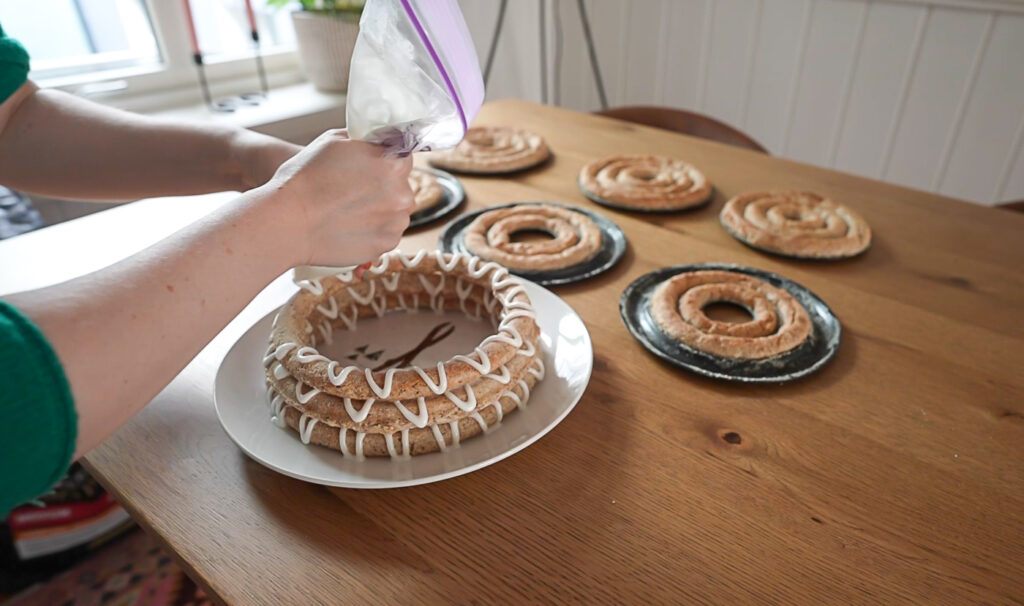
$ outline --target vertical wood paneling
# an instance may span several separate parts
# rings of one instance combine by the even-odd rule
[[[774,153],[778,153],[782,143],[785,119],[788,115],[789,96],[797,64],[803,30],[802,20],[809,6],[808,0],[767,0],[762,8],[761,21],[762,34],[758,36],[750,87],[748,93],[749,99],[744,123],[740,125],[752,136]]]
[[[955,140],[948,141],[948,165],[936,172],[941,181],[937,184],[941,192],[949,195],[988,202],[997,202],[1004,167],[1012,153],[1016,131],[1015,126],[1024,110],[1024,72],[1021,68],[1024,57],[1024,16],[1004,14],[996,17],[984,56],[979,59],[974,84],[966,89],[965,96],[969,96]]]
[[[498,4],[498,0],[459,0],[459,5],[473,38],[475,48],[482,68],[485,64],[487,51],[489,46]]]
[[[539,23],[536,0],[510,4],[506,14],[504,28],[500,36],[486,98],[490,100],[513,97],[540,101],[539,48]],[[460,6],[474,39],[481,66],[485,64],[499,7],[499,0],[460,0]]]
[[[624,3],[617,0],[587,0],[587,8],[599,60],[609,103],[613,105],[621,104],[621,96],[625,89],[625,42],[625,36],[630,3]]]
[[[588,111],[595,108],[598,104],[595,86],[587,56],[585,44],[577,6],[575,0],[555,0],[561,16],[563,43],[563,64],[560,71],[561,77],[560,93],[562,106],[573,109]]]
[[[754,0],[714,0],[714,16],[710,30],[710,42],[701,110],[732,124],[739,124],[742,118],[748,63],[752,57],[750,50],[754,43],[751,34],[757,18],[756,4]]]
[[[913,55],[915,35],[925,15],[927,8],[898,4],[875,3],[870,5],[864,29],[862,45],[853,78],[833,165],[862,175],[875,176],[879,175],[879,159],[884,153],[894,114],[897,110],[902,85]]]
[[[988,6],[949,8],[940,3],[867,0],[586,0],[610,104],[659,104],[700,111],[741,128],[777,154],[983,202],[1024,197],[1024,16],[1020,11],[999,12]],[[536,1],[517,0],[510,5],[487,97],[540,98],[538,13]],[[575,0],[549,0],[551,16],[557,10],[564,24],[560,92],[561,105],[586,111],[599,107],[586,51]],[[460,0],[482,62],[490,42],[499,0]],[[553,20],[548,19],[549,75],[554,71]]]
[[[740,116],[737,121],[738,124],[745,124],[747,120],[755,62],[755,53],[757,49],[762,28],[762,18],[763,14],[764,0],[756,0],[756,6],[754,12],[754,16],[751,22],[751,30],[749,36],[750,41],[749,46],[749,53],[746,64],[747,70],[743,82],[742,102]]]
[[[981,65],[990,41],[995,20],[995,14],[990,12],[987,16],[983,33],[969,70],[953,116],[953,120],[939,159],[933,180],[932,189],[938,189],[948,166],[949,160],[953,150],[953,146],[959,135],[966,109],[971,100]]]
[[[819,164],[829,163],[830,144],[836,117],[843,100],[845,82],[855,51],[866,4],[841,0],[815,0],[809,35],[804,52],[803,66],[793,109],[798,118],[792,121],[787,138],[788,144],[782,151],[786,156]]]
[[[1024,109],[1022,109],[1018,127],[1011,146],[1011,150],[1006,159],[997,185],[996,202],[1017,201],[1024,200],[1024,154],[1022,150],[1024,146]]]
[[[1015,143],[1011,155],[1008,159],[1007,177],[1004,183],[1000,185],[998,197],[1000,202],[1024,200],[1024,150],[1024,115],[1022,115],[1015,139]]]
[[[694,109],[703,111],[706,96],[708,73],[713,37],[711,33],[713,28],[716,4],[713,0],[706,0],[703,15],[703,21],[700,33],[700,52],[698,58],[698,74],[696,86]]]
[[[917,65],[906,99],[905,109],[898,123],[891,155],[883,178],[899,183],[921,188],[929,188],[940,160],[944,143],[954,123],[956,109],[978,47],[982,40],[988,17],[984,14],[934,7],[924,38]]]
[[[806,51],[815,4],[815,0],[805,0],[805,4],[802,14],[799,39],[794,67],[792,71],[791,81],[786,103],[786,119],[783,127],[781,139],[778,147],[781,153],[785,154],[789,146],[789,140],[796,111],[799,88],[806,56]]]
[[[843,124],[849,104],[854,76],[861,56],[865,34],[867,19],[872,5],[870,2],[864,5],[857,27],[856,39],[854,47],[850,57],[850,64],[847,68],[833,129],[830,138],[829,154],[827,162],[830,166],[834,165],[839,145],[839,141]]]
[[[626,22],[625,53],[621,60],[624,65],[623,85],[618,102],[622,104],[650,104],[656,96],[660,60],[661,38],[664,30],[661,26],[662,1],[647,0],[643,2],[629,3]]]
[[[669,29],[672,34],[672,46],[665,62],[663,77],[665,81],[663,103],[670,106],[691,109],[698,107],[698,82],[700,78],[700,65],[701,51],[705,37],[702,29],[708,5],[707,0],[670,0]]]

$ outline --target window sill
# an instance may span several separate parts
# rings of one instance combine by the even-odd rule
[[[273,88],[266,99],[259,105],[239,107],[235,112],[215,112],[202,103],[155,111],[143,112],[152,116],[177,120],[203,121],[252,129],[304,144],[327,128],[344,126],[345,120],[345,95],[341,93],[330,93],[318,90],[309,81],[296,84]]]

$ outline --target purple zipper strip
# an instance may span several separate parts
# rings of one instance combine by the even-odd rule
[[[456,105],[464,132],[468,130],[468,126],[464,110],[458,95],[443,64],[425,32],[415,12],[411,6],[408,0],[401,0],[401,3],[413,25],[442,76],[452,98]]]

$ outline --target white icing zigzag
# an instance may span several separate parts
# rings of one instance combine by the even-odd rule
[[[491,343],[504,343],[520,349],[521,355],[533,355],[534,346],[526,342],[510,321],[521,317],[536,318],[532,306],[526,302],[513,300],[520,292],[525,293],[525,289],[520,282],[512,277],[505,268],[493,262],[484,262],[476,257],[455,254],[446,260],[443,253],[438,250],[432,253],[441,269],[448,272],[454,270],[461,259],[466,258],[466,271],[472,278],[479,279],[489,273],[492,287],[495,291],[508,287],[513,287],[498,297],[485,290],[483,299],[485,308],[492,315],[496,304],[501,303],[505,308],[496,334],[489,336],[473,352],[473,357],[456,355],[451,360],[466,363],[483,375],[491,372],[492,362],[481,346]],[[382,386],[375,382],[371,370],[349,365],[338,371],[339,364],[323,356],[314,347],[302,347],[294,357],[299,363],[328,362],[328,378],[333,385],[340,387],[352,372],[363,370],[368,386],[377,398],[390,398],[395,372],[409,370],[416,372],[433,393],[440,394],[446,390],[448,382],[443,362],[438,364],[438,382],[432,382],[424,371],[417,366],[386,370]],[[369,280],[369,293],[364,295],[352,287],[345,287],[353,300],[350,318],[343,313],[334,297],[328,298],[326,307],[322,304],[315,307],[326,319],[317,327],[324,343],[331,344],[332,332],[328,319],[341,319],[349,330],[355,330],[358,314],[355,304],[370,305],[378,317],[384,316],[387,301],[383,294],[375,299],[377,281]],[[410,258],[399,251],[382,256],[367,272],[379,276],[389,269],[391,258],[397,257],[406,268],[416,267],[430,253],[422,249]],[[430,298],[430,306],[438,313],[443,312],[443,300],[438,296],[444,288],[446,277],[442,272],[436,284],[423,274],[416,275]],[[456,284],[456,291],[461,309],[467,313],[465,304],[474,286],[458,278]],[[318,279],[304,281],[299,284],[316,296],[324,293],[323,285]],[[381,279],[384,290],[392,292],[397,289],[399,273]],[[352,270],[346,270],[335,276],[347,283],[353,279]],[[401,294],[398,300],[399,306],[410,310]],[[412,309],[417,309],[419,300],[415,294]],[[480,317],[481,304],[477,303],[475,316]],[[314,327],[307,322],[306,331],[312,333]],[[280,361],[287,349],[277,356]]]
[[[421,397],[418,401],[419,413],[415,415],[399,402],[395,402],[404,415],[419,428],[429,427],[434,438],[441,452],[447,452],[449,448],[459,446],[461,439],[458,419],[448,423],[452,444],[447,443],[437,424],[427,425],[425,420],[426,406]],[[501,395],[492,405],[496,411],[496,422],[489,425],[478,410],[469,415],[480,427],[485,434],[494,430],[501,422],[504,416],[501,400],[508,397],[520,408],[525,408],[531,394],[528,383],[524,380],[520,380],[516,387],[521,389],[522,395],[516,393],[516,388],[510,389]],[[355,431],[355,453],[350,452],[347,445],[347,436],[349,429],[340,426],[339,433],[340,451],[344,457],[364,460],[363,444],[367,432]],[[383,434],[388,451],[392,459],[401,460],[409,458],[410,454],[409,428],[400,431],[402,449],[400,454],[395,447],[393,434]],[[272,421],[281,428],[285,426],[284,409],[289,406],[280,395],[274,392],[272,386],[268,386],[268,395],[272,394],[271,401]],[[303,443],[308,444],[314,427],[319,421],[303,412],[299,421],[299,433]],[[351,417],[359,423],[367,416],[375,400],[367,400],[361,410],[355,411],[350,399],[345,399],[345,405]],[[542,360],[538,358],[527,371],[540,380],[545,376],[545,367]],[[467,393],[472,393],[467,386]],[[300,390],[297,384],[296,391]]]

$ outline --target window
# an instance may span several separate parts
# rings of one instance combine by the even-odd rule
[[[224,58],[251,55],[253,46],[244,0],[193,0],[191,4],[200,48],[208,62]],[[261,48],[266,51],[294,46],[294,32],[287,10],[277,10],[272,7],[267,7],[267,0],[250,0],[261,41]]]
[[[132,109],[153,110],[194,101],[199,91],[183,0],[0,0],[0,20],[6,33],[20,41],[31,54],[32,79],[44,86],[55,87],[85,95],[101,97],[108,103]],[[254,76],[252,59],[254,48],[245,0],[191,0],[193,20],[206,67],[205,75],[215,96],[252,91]],[[268,0],[250,0],[260,38],[260,48],[271,86],[301,81],[290,13],[291,8],[268,7]]]
[[[7,34],[19,40],[30,53],[33,78],[37,79],[131,67],[156,67],[160,65],[160,54],[143,0],[35,0],[29,3],[22,0],[0,0],[0,20]]]

